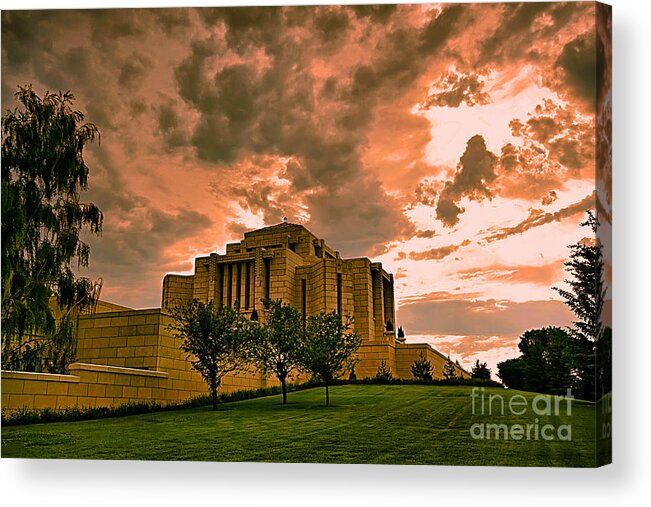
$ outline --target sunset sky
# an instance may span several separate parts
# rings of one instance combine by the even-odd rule
[[[410,341],[427,341],[469,366],[477,357],[493,368],[498,361],[515,355],[518,338],[527,328],[569,324],[573,317],[551,287],[562,283],[568,245],[590,235],[579,223],[595,205],[595,29],[593,3],[472,4],[336,7],[2,12],[2,108],[13,108],[16,86],[31,83],[37,92],[72,90],[78,107],[101,131],[101,141],[86,149],[85,159],[92,173],[85,199],[99,205],[105,216],[102,238],[91,238],[91,267],[83,275],[104,278],[103,299],[137,308],[160,306],[161,279],[168,272],[191,273],[195,256],[219,251],[247,230],[280,222],[284,216],[305,226],[346,257],[367,255],[395,274],[398,318]],[[610,214],[609,196],[598,204]]]

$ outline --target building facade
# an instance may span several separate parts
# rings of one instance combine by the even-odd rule
[[[441,377],[446,358],[426,344],[404,344],[396,340],[396,313],[393,275],[383,269],[382,264],[363,257],[346,259],[300,224],[283,223],[245,233],[241,242],[228,244],[223,255],[215,253],[195,259],[195,271],[193,275],[180,275],[168,274],[163,280],[162,307],[167,308],[194,298],[205,302],[212,301],[239,308],[246,315],[250,316],[254,308],[262,319],[264,314],[262,300],[266,298],[278,299],[297,308],[305,316],[332,311],[354,317],[354,328],[363,338],[355,373],[359,378],[374,376],[381,362],[385,361],[396,377],[411,378],[410,366],[421,351],[433,363],[436,377]],[[468,376],[462,368],[458,367],[459,376]],[[418,351],[412,360],[414,350]]]

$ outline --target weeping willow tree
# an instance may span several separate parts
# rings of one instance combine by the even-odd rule
[[[28,86],[20,87],[15,96],[22,107],[5,113],[2,118],[2,171],[1,175],[2,205],[2,368],[62,372],[74,357],[74,330],[78,314],[92,303],[93,284],[87,279],[75,277],[74,269],[88,266],[90,246],[79,238],[83,230],[100,235],[103,217],[97,205],[80,201],[81,193],[87,189],[89,170],[83,159],[84,146],[100,135],[94,124],[83,123],[84,115],[71,107],[75,97],[70,93],[47,93],[41,98]]]

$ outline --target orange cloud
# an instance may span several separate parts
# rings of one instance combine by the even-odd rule
[[[510,266],[499,264],[492,264],[478,268],[465,269],[457,272],[456,276],[464,280],[498,281],[516,283],[532,283],[540,285],[549,286],[562,279],[563,267],[564,260],[559,260],[554,262],[540,265],[516,265]]]

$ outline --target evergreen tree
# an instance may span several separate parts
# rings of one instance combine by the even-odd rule
[[[457,376],[456,369],[454,364],[451,360],[449,356],[448,355],[447,360],[447,361],[444,367],[443,374],[444,378],[447,380],[452,380],[457,378]]]
[[[22,110],[7,111],[2,121],[2,368],[15,368],[28,364],[37,369],[48,369],[63,372],[74,355],[74,329],[78,312],[91,304],[92,282],[75,276],[72,268],[88,266],[90,248],[79,236],[83,230],[99,235],[102,224],[102,213],[94,204],[80,202],[81,194],[87,188],[89,169],[83,160],[83,148],[100,134],[93,124],[82,124],[85,115],[71,108],[74,98],[71,93],[47,93],[41,98],[30,87],[20,87],[15,97],[22,105]],[[56,324],[54,312],[66,317]],[[43,353],[49,356],[43,367]],[[56,302],[53,309],[51,300]]]
[[[491,370],[487,367],[487,363],[480,363],[478,359],[477,359],[471,373],[472,378],[484,380],[491,380]]]
[[[579,374],[579,388],[581,397],[593,400],[595,391],[596,349],[596,345],[602,336],[604,331],[601,319],[606,290],[603,280],[603,249],[597,237],[597,231],[599,224],[597,216],[588,210],[588,219],[579,225],[591,229],[593,237],[570,245],[570,258],[565,264],[566,271],[571,277],[565,281],[570,289],[553,288],[565,301],[576,317],[572,327],[567,330],[576,341],[576,364]]]
[[[553,289],[560,294],[577,318],[568,332],[579,341],[595,342],[601,335],[603,331],[601,317],[606,290],[603,281],[603,258],[602,247],[596,236],[598,225],[598,220],[592,212],[588,211],[588,219],[579,225],[591,228],[594,237],[587,240],[582,240],[568,247],[571,251],[570,259],[564,263],[567,272],[571,278],[564,281],[569,285],[569,290],[554,287]]]
[[[411,366],[411,371],[413,376],[416,380],[431,381],[432,379],[433,368],[431,362],[425,358],[425,357],[421,351],[418,358]]]
[[[390,368],[384,359],[382,360],[376,372],[375,379],[382,382],[388,382],[393,379],[393,375]]]

